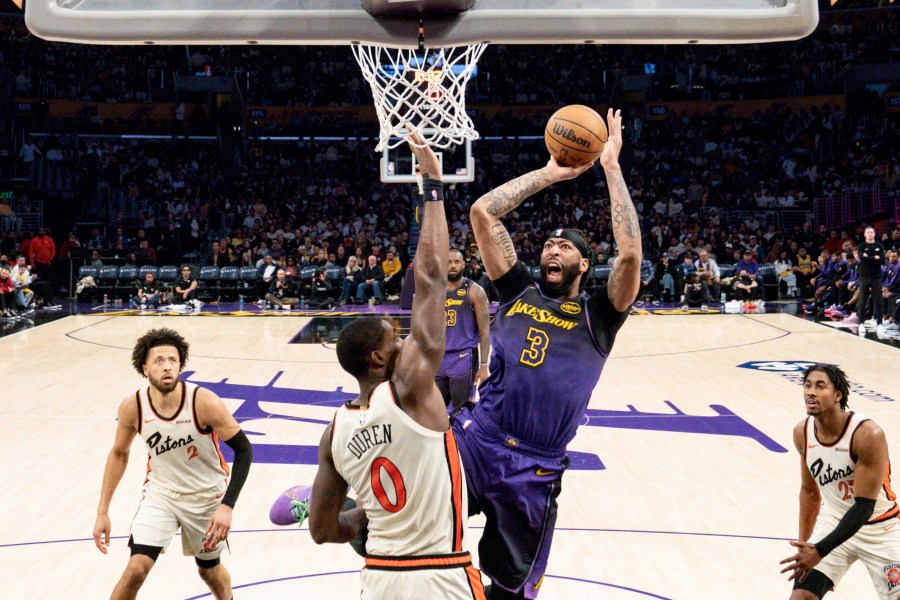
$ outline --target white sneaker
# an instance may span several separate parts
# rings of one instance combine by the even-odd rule
[[[140,306],[140,310],[143,310],[141,311],[147,310],[147,305],[145,304],[141,304]]]
[[[896,323],[888,323],[890,324],[883,325],[884,329],[889,332],[894,331],[900,331],[900,326]]]
[[[859,337],[865,337],[866,333],[866,328],[865,324],[860,324],[858,328],[858,333]]]
[[[292,309],[291,305],[285,305],[281,308],[286,311],[290,311]]]
[[[704,312],[708,312],[709,309],[707,304],[702,304],[700,308],[701,311]]]
[[[877,324],[875,319],[871,317],[871,319],[865,321],[863,324],[867,328],[871,329],[876,327]]]

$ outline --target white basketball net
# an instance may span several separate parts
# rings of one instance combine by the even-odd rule
[[[395,147],[405,142],[409,132],[407,124],[417,128],[428,146],[442,148],[460,144],[465,140],[477,140],[479,135],[465,109],[465,87],[486,44],[424,50],[388,48],[354,43],[352,50],[366,80],[371,86],[376,110],[381,126],[377,151]]]

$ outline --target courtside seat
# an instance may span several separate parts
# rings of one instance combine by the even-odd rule
[[[98,277],[98,268],[91,265],[82,265],[78,271],[78,278],[81,279],[85,277],[92,277],[96,280]]]
[[[219,272],[218,292],[222,296],[228,295],[236,298],[238,296],[240,272],[238,267],[232,266],[224,266]]]
[[[342,279],[342,275],[343,269],[335,265],[327,267],[327,271],[326,275],[328,280],[333,281],[337,281]]]
[[[198,297],[202,297],[207,299],[218,298],[219,294],[218,284],[219,276],[219,268],[215,266],[202,266],[198,276]]]
[[[118,279],[116,289],[116,293],[122,295],[127,294],[129,297],[134,294],[138,280],[138,267],[130,265],[126,265],[119,268]]]
[[[172,286],[178,277],[179,269],[176,265],[166,265],[159,268],[158,277],[161,285]]]
[[[98,292],[103,293],[111,294],[115,292],[118,279],[119,268],[115,266],[103,266],[98,268],[98,275],[96,280]]]
[[[778,277],[773,264],[768,263],[760,263],[758,278],[763,300],[768,301],[777,300],[780,298]]]
[[[139,268],[138,276],[139,280],[144,281],[148,272],[153,274],[155,278],[159,279],[158,278],[158,267],[150,265],[146,265]]]

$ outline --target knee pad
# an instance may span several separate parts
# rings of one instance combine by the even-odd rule
[[[833,590],[834,585],[830,578],[821,572],[813,569],[802,583],[795,579],[793,589],[800,589],[814,594],[821,600],[827,592]]]
[[[132,555],[141,555],[146,556],[155,562],[162,550],[162,548],[158,547],[134,543],[133,536],[129,536],[128,545]]]
[[[208,559],[203,559],[195,557],[195,561],[198,567],[204,569],[212,569],[220,564],[220,558]]]

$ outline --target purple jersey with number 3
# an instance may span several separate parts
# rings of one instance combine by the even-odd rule
[[[456,290],[447,290],[445,303],[446,323],[446,353],[458,352],[477,347],[479,340],[479,334],[474,310],[468,297],[470,286],[474,283],[469,279],[463,277],[461,286]]]
[[[492,353],[489,378],[480,386],[480,402],[476,405],[475,412],[488,418],[509,434],[528,444],[547,449],[563,449],[573,439],[582,416],[603,369],[608,353],[603,351],[591,330],[587,296],[583,294],[572,300],[556,300],[544,296],[532,282],[525,290],[511,300],[499,306],[491,330]]]

